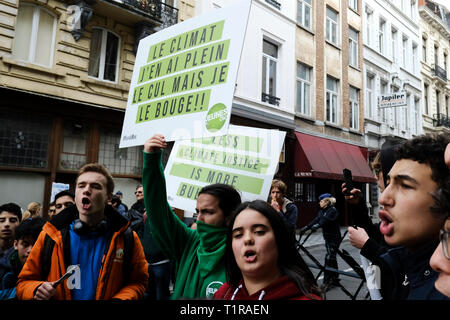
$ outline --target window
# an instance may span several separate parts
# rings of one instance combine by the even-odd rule
[[[449,103],[449,96],[446,96],[445,99],[445,105],[446,111],[445,113],[448,117],[449,115],[449,111],[450,113],[449,106],[450,108]]]
[[[410,98],[410,94],[407,94],[407,105],[403,107],[402,106],[404,113],[404,118],[403,129],[406,131],[408,131],[409,127],[409,120],[408,113],[409,107],[408,109]]]
[[[357,130],[359,130],[359,89],[350,86],[350,128]]]
[[[366,79],[366,115],[368,118],[372,118],[374,113],[374,76],[369,74],[367,74]]]
[[[422,40],[422,58],[424,62],[427,62],[427,39],[423,37]]]
[[[338,123],[338,87],[339,81],[329,76],[327,76],[327,80],[326,101],[326,121],[336,124]]]
[[[380,81],[380,91],[381,95],[384,95],[388,93],[388,83],[384,81]],[[388,117],[387,108],[383,108],[381,109],[382,117],[382,122],[387,123],[388,121]]]
[[[398,110],[401,108],[390,108],[391,110],[391,122],[395,128],[398,128],[399,126],[399,121]],[[395,86],[391,85],[391,93],[394,93],[399,91],[399,88]]]
[[[414,75],[417,71],[417,64],[418,60],[417,53],[417,44],[413,43],[412,48],[412,68],[411,70]]]
[[[435,67],[439,65],[438,52],[438,47],[436,46],[434,46],[434,59]]]
[[[446,73],[447,71],[447,55],[448,54],[444,53],[443,58],[443,66]]]
[[[358,67],[358,32],[351,28],[349,28],[349,63],[351,66]]]
[[[427,116],[429,113],[428,96],[428,87],[430,87],[426,84],[424,84],[424,111]]]
[[[415,18],[415,14],[416,0],[411,0],[410,3],[410,16],[413,21]]]
[[[414,101],[413,120],[414,130],[414,134],[418,135],[419,133],[420,109],[420,101],[419,99],[415,99]]]
[[[2,124],[0,127],[0,166],[24,167],[39,168],[47,168],[48,164],[48,153],[49,149],[52,124],[52,120],[47,117],[37,117],[27,112],[18,112],[2,109],[0,112],[0,120]]]
[[[142,174],[142,162],[141,155],[142,153],[141,148],[137,147],[127,148],[119,148],[121,133],[122,132],[107,128],[102,128],[100,134],[99,149],[98,162],[108,168],[113,174],[134,174],[138,175]]]
[[[103,80],[117,82],[119,61],[119,37],[107,30],[98,28],[93,28],[91,42],[88,71],[89,76]]]
[[[312,89],[311,80],[312,68],[308,66],[301,63],[297,63],[297,95],[296,112],[301,114],[311,116],[311,87]]]
[[[369,46],[371,46],[372,39],[371,38],[371,29],[373,21],[373,10],[368,7],[367,6],[365,11],[366,15],[366,37],[366,44]]]
[[[438,90],[435,91],[436,97],[436,106],[437,114],[440,114],[441,113],[440,106],[440,91]]]
[[[380,53],[384,53],[385,49],[385,38],[384,40],[385,34],[385,27],[386,23],[385,20],[380,18],[379,25],[378,44],[379,51]]]
[[[13,57],[16,59],[48,67],[53,66],[53,55],[57,20],[54,15],[42,7],[25,3],[21,4],[18,11],[15,34],[13,52]]]
[[[308,29],[311,29],[312,19],[312,0],[298,0],[297,3],[297,22],[304,27]]]
[[[326,17],[326,40],[332,43],[337,45],[338,43],[338,16],[337,12],[327,7],[326,12],[327,16]]]
[[[397,30],[395,28],[391,27],[391,52],[392,60],[396,61],[395,60],[395,55],[397,47],[396,42],[397,44]]]
[[[303,183],[295,182],[294,198],[296,202],[303,202],[303,193],[304,195],[303,188]]]
[[[267,102],[278,105],[279,103],[279,98],[276,98],[277,76],[278,52],[278,46],[266,40],[263,40],[263,46],[262,69],[262,101]]]
[[[403,62],[403,66],[406,70],[407,64],[407,55],[408,51],[407,49],[408,39],[407,37],[403,37],[402,46],[403,57],[402,58]]]
[[[349,0],[349,8],[353,9],[354,11],[358,11],[358,0]]]
[[[307,183],[295,182],[295,191],[294,198],[295,196],[295,201],[302,202],[316,202],[317,200],[315,187],[316,185],[315,184]]]
[[[86,163],[87,155],[87,144],[89,133],[89,128],[82,123],[73,121],[65,121],[63,124],[63,142],[62,151],[60,157],[59,168],[67,170],[78,170]]]

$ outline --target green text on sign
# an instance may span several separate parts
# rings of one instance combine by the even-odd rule
[[[193,200],[196,200],[200,191],[202,188],[202,186],[199,186],[190,184],[183,182],[181,182],[179,186],[176,194],[177,196]]]
[[[262,159],[245,155],[225,152],[209,149],[187,146],[180,146],[177,153],[178,158],[210,164],[255,173],[261,173],[265,174],[270,163],[270,159]]]
[[[181,115],[191,114],[199,112],[206,112],[208,108],[210,98],[211,90],[207,89],[208,90],[199,91],[192,93],[172,97],[151,102],[151,103],[139,105],[137,110],[136,123],[138,123]]]
[[[187,70],[196,67],[220,61],[227,59],[228,52],[229,48],[230,40],[223,41],[208,45],[175,55],[170,57],[144,66],[140,68],[138,80],[138,84],[144,82],[161,77],[184,70]]]
[[[134,104],[151,100],[169,95],[186,91],[193,90],[215,85],[226,83],[229,67],[229,62],[217,64],[207,67],[198,69],[173,76],[150,82],[144,85],[135,88],[134,90],[132,104]]]
[[[183,163],[174,163],[170,172],[171,175],[187,179],[194,180],[210,184],[221,183],[233,186],[239,190],[254,194],[260,194],[264,181],[263,179],[237,174],[227,172]]]
[[[207,145],[212,145],[235,149],[238,150],[242,150],[252,152],[260,152],[262,148],[262,144],[264,140],[263,138],[254,137],[239,135],[228,135],[213,137],[193,139],[190,141]]]
[[[157,59],[162,58],[171,54],[175,53],[204,44],[215,41],[220,40],[222,36],[225,21],[224,20],[186,32],[153,45],[150,48],[147,62]]]

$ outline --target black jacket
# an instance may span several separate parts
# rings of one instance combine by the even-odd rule
[[[128,219],[130,222],[130,226],[138,235],[141,240],[142,240],[144,233],[144,226],[143,213],[146,211],[145,206],[143,202],[137,202],[132,205],[132,206],[128,211],[126,215]]]
[[[339,213],[335,207],[331,205],[323,209],[320,209],[316,218],[307,225],[309,230],[313,225],[318,224],[318,227],[322,229],[324,239],[328,242],[340,243],[341,237],[339,222]]]
[[[383,271],[381,275],[381,290],[383,297],[388,300],[450,300],[450,299],[436,290],[434,284],[438,277],[438,273],[432,269],[429,263],[432,255],[438,245],[438,241],[432,241],[413,253],[404,247],[399,247],[390,249],[385,253],[380,256],[378,261],[372,261],[381,267]]]

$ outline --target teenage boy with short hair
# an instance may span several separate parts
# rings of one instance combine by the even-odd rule
[[[62,210],[71,206],[75,203],[75,197],[72,191],[66,190],[64,190],[55,195],[55,201],[54,199],[55,204],[55,208],[56,210],[54,214],[55,215],[59,214]]]
[[[381,285],[387,282],[392,284],[392,297],[396,299],[423,300],[448,299],[434,288],[434,283],[437,277],[437,273],[431,269],[429,262],[431,256],[439,242],[439,232],[448,214],[436,205],[436,195],[439,189],[447,187],[447,182],[450,177],[449,171],[444,162],[444,151],[450,140],[449,134],[430,134],[417,137],[406,142],[396,150],[396,161],[388,175],[386,188],[379,198],[379,203],[383,208],[378,212],[381,220],[380,229],[387,244],[394,248],[381,255],[378,260],[373,262],[382,266]]]
[[[111,299],[134,300],[142,298],[148,281],[147,263],[137,234],[129,229],[129,221],[107,203],[111,200],[114,184],[112,176],[104,166],[94,163],[87,164],[80,169],[76,180],[75,205],[70,206],[46,223],[19,276],[17,287],[17,298],[24,299],[47,300],[51,298],[58,300],[107,300]],[[73,270],[68,279],[58,285],[56,281],[62,277],[68,270]]]
[[[21,209],[17,204],[13,203],[7,203],[0,206],[0,259],[13,245],[14,241],[15,231],[19,224],[22,218],[22,213]]]
[[[11,299],[16,297],[16,286],[17,278],[28,257],[31,250],[42,229],[42,227],[45,223],[45,220],[40,217],[26,219],[20,223],[15,232],[14,246],[10,249],[0,261],[0,300]]]

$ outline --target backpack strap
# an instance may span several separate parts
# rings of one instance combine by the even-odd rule
[[[124,283],[128,282],[129,277],[132,269],[131,262],[133,253],[134,241],[133,230],[129,227],[128,227],[123,234],[124,240],[124,260],[123,265],[124,279]]]
[[[46,280],[50,271],[52,254],[55,243],[55,242],[47,233],[44,240],[44,244],[43,249],[41,253],[41,279]]]

